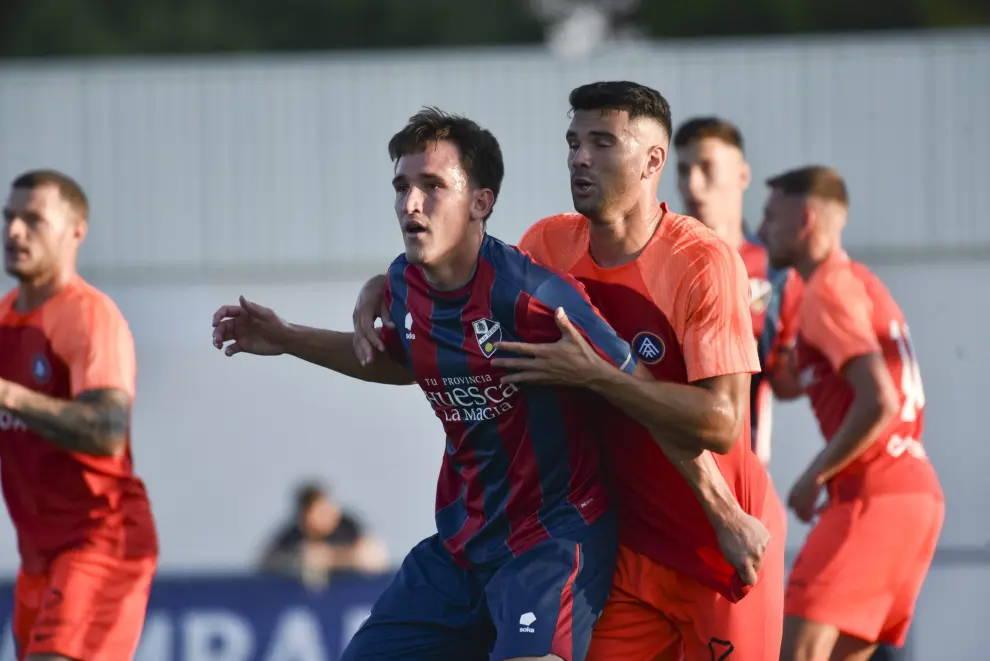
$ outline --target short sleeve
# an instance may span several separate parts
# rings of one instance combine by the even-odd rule
[[[679,287],[675,299],[674,310],[680,322],[674,325],[679,327],[688,380],[694,382],[719,376],[741,373],[757,373],[761,370],[750,310],[750,288],[748,275],[741,257],[723,242],[700,244],[700,251],[687,265],[687,286]]]
[[[382,341],[390,358],[400,365],[408,365],[408,360],[405,349],[399,334],[400,333],[399,326],[405,322],[401,319],[395,319],[393,313],[393,321],[397,326],[390,328],[383,325],[379,330],[379,334]],[[384,294],[385,303],[389,310],[393,310],[393,298],[389,281],[387,277]]]
[[[76,398],[80,393],[93,390],[110,389],[125,391],[133,400],[136,388],[136,363],[135,348],[132,335],[125,319],[114,303],[107,298],[95,296],[81,306],[85,318],[83,324],[85,331],[79,334],[65,357],[70,366],[71,395]]]
[[[569,320],[600,356],[622,371],[632,373],[636,365],[636,360],[628,343],[620,337],[603,318],[590,301],[582,285],[571,277],[551,273],[528,298],[525,327],[519,329],[526,335],[525,340],[532,342],[552,342],[561,339],[555,316],[557,308],[563,308]]]
[[[803,339],[827,357],[835,373],[840,373],[845,364],[855,357],[882,352],[872,324],[872,305],[863,283],[846,269],[828,274],[821,274],[822,280],[806,288],[800,332]]]

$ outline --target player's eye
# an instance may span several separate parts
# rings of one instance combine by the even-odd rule
[[[575,151],[579,148],[579,144],[575,142],[568,142],[568,147],[570,151]]]
[[[402,184],[394,186],[396,193],[403,194],[408,191],[409,186],[405,184]]]

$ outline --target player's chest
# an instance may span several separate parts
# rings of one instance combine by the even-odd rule
[[[472,314],[461,315],[459,311],[433,310],[429,318],[418,319],[415,312],[407,313],[404,322],[404,341],[408,343],[410,360],[419,385],[441,421],[453,424],[491,420],[512,410],[519,387],[500,382],[506,371],[493,368],[491,361],[497,354],[499,341],[518,341],[506,323],[489,309],[478,309]]]
[[[36,391],[54,396],[67,397],[69,392],[69,370],[63,361],[54,353],[48,340],[40,330],[32,326],[23,325],[19,326],[0,326],[0,347],[4,347],[0,354],[0,377]]]
[[[826,392],[836,387],[842,381],[835,373],[827,356],[803,336],[799,334],[796,345],[796,368],[798,372],[798,381],[800,386],[810,397],[814,398],[815,394]]]
[[[624,282],[610,282],[595,278],[577,275],[578,279],[585,287],[593,304],[619,335],[630,344],[639,361],[650,370],[655,378],[680,382],[686,382],[685,363],[673,324],[665,311],[638,288]]]

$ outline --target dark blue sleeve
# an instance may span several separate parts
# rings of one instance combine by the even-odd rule
[[[629,344],[618,335],[594,307],[581,284],[572,278],[548,272],[539,285],[529,295],[524,333],[537,342],[552,342],[560,339],[560,332],[555,319],[556,308],[563,308],[568,318],[582,335],[601,356],[626,373],[632,373],[637,362]]]

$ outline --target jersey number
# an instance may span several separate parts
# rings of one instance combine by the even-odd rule
[[[901,413],[901,419],[905,422],[913,422],[917,420],[918,414],[925,405],[925,397],[921,379],[920,370],[915,354],[907,325],[892,320],[890,328],[890,334],[897,346],[902,365],[901,380],[901,390],[905,398]]]

